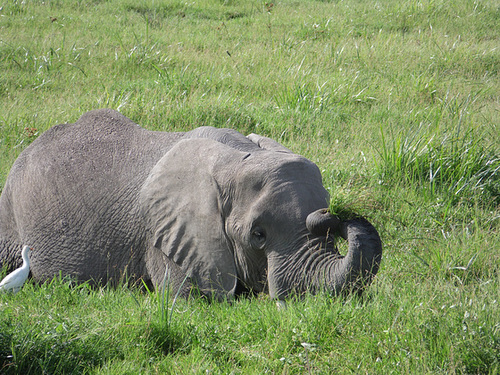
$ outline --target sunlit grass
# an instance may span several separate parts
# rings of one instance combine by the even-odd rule
[[[451,204],[455,204],[462,199],[479,202],[485,206],[495,208],[500,204],[500,157],[494,146],[484,146],[482,132],[471,128],[464,130],[465,125],[460,122],[452,130],[438,131],[421,126],[410,130],[405,134],[391,135],[391,140],[386,140],[382,130],[383,143],[380,155],[380,161],[377,166],[380,178],[386,183],[389,179],[391,185],[396,181],[403,181],[421,187],[424,194],[428,194],[431,198],[443,192]]]

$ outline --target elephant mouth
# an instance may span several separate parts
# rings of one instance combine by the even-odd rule
[[[261,288],[257,288],[251,287],[243,281],[239,279],[238,278],[234,293],[235,298],[241,298],[252,297],[256,296],[260,293],[266,291],[266,285],[264,282]]]
[[[256,295],[259,293],[266,291],[267,287],[266,273],[268,260],[265,256],[256,258],[242,253],[241,249],[237,249],[236,252],[235,262],[236,268],[236,283],[234,291],[234,296],[245,296]]]

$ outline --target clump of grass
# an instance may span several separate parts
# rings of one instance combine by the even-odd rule
[[[500,157],[493,148],[483,145],[481,135],[477,135],[473,129],[463,130],[460,126],[437,134],[432,134],[431,130],[420,125],[397,135],[390,141],[381,129],[382,145],[380,153],[380,160],[377,164],[377,171],[381,180],[385,182],[390,181],[395,183],[404,182],[418,186],[430,195],[443,194],[453,203],[463,200],[471,200],[478,201],[486,206],[494,206],[500,204]]]
[[[183,280],[179,286],[175,295],[172,301],[172,305],[169,312],[168,304],[170,300],[171,286],[171,282],[169,268],[167,264],[165,271],[165,273],[162,285],[161,296],[161,305],[159,310],[161,313],[160,317],[167,329],[170,327],[172,321],[174,309],[177,300],[188,278],[186,274]]]
[[[373,182],[359,168],[356,170],[351,170],[350,173],[340,172],[333,172],[325,176],[325,185],[332,185],[327,187],[330,195],[329,209],[332,214],[336,215],[343,221],[357,218],[361,216],[370,219],[374,212],[378,209],[380,205],[370,186]]]
[[[329,209],[331,214],[338,216],[342,221],[353,219],[360,216],[362,212],[366,210],[363,200],[355,194],[343,191],[342,188],[334,191],[331,197],[330,202]]]

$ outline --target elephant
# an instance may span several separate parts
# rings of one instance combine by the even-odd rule
[[[203,127],[186,132],[151,131],[141,127],[118,112],[110,109],[100,109],[84,113],[75,123],[57,125],[46,131],[22,151],[10,170],[0,198],[0,265],[12,268],[20,265],[19,250],[27,242],[35,249],[31,261],[31,275],[35,282],[44,282],[59,274],[98,285],[109,283],[135,282],[155,288],[165,284],[166,273],[172,287],[187,295],[194,291],[211,300],[224,300],[247,294],[268,293],[271,299],[283,300],[292,293],[317,293],[322,290],[335,294],[363,291],[378,271],[382,256],[382,243],[377,230],[363,216],[343,221],[328,211],[329,194],[323,186],[321,174],[317,165],[269,138],[254,134],[245,136],[235,130]],[[335,243],[340,237],[348,241],[348,250],[344,256],[339,253]]]

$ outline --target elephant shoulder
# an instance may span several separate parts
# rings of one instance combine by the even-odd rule
[[[76,121],[75,126],[83,128],[89,128],[94,130],[117,129],[125,130],[126,129],[135,130],[142,129],[139,125],[134,122],[117,111],[110,109],[98,109],[96,110],[90,111],[84,114]]]
[[[45,148],[54,143],[60,144],[69,143],[75,143],[88,141],[94,138],[101,138],[110,135],[118,136],[122,132],[124,136],[128,133],[132,133],[138,130],[144,130],[138,125],[118,112],[110,109],[99,109],[85,113],[74,123],[68,123],[56,125],[52,127],[39,136],[25,151],[34,151],[39,148]]]
[[[105,139],[111,136],[116,138],[129,136],[139,131],[140,132],[145,130],[131,120],[115,110],[109,109],[97,109],[83,114],[75,123],[69,123],[56,125],[45,132],[39,137],[40,141],[45,143],[50,142],[70,142],[68,143],[88,142],[94,139]]]

